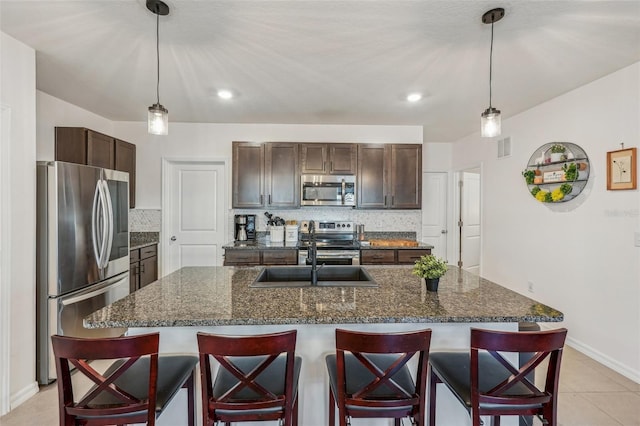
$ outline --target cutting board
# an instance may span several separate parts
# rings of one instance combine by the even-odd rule
[[[419,242],[415,241],[406,239],[370,239],[370,246],[378,246],[397,247],[401,246],[402,247],[417,247]]]

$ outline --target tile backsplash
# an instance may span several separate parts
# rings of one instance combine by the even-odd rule
[[[129,228],[130,232],[161,232],[161,219],[162,217],[160,209],[131,209],[129,212]]]
[[[421,210],[359,210],[347,208],[320,208],[306,207],[302,209],[276,210],[266,210],[273,214],[287,220],[295,220],[299,222],[303,220],[341,220],[352,221],[358,224],[364,224],[366,232],[414,232],[419,240],[421,236]],[[160,232],[162,225],[162,215],[160,209],[131,209],[129,216],[129,222],[130,232]],[[244,209],[231,209],[227,219],[229,240],[233,240],[234,220],[234,214],[256,214],[257,230],[263,232],[267,230],[266,223],[265,210]]]
[[[286,220],[295,220],[299,222],[303,220],[337,220],[352,221],[358,224],[364,224],[366,232],[374,231],[387,232],[391,231],[400,232],[415,232],[419,240],[421,236],[422,210],[360,210],[348,208],[320,208],[306,207],[301,209],[281,210],[266,210],[274,216],[278,216]],[[266,231],[266,218],[264,214],[265,210],[236,209],[230,211],[229,224],[229,229],[233,229],[234,214],[256,214],[257,231]]]

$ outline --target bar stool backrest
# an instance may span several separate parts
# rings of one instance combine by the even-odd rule
[[[486,406],[490,404],[501,404],[502,408],[496,407],[495,413],[505,413],[505,406],[529,406],[538,404],[545,405],[557,397],[561,358],[567,331],[563,329],[538,332],[506,332],[476,329],[471,328],[471,399],[472,407]],[[485,351],[501,364],[511,374],[502,381],[489,390],[479,391],[482,372],[478,363],[480,351]],[[544,366],[543,361],[547,361],[545,384],[541,389],[528,379],[527,375],[539,366]],[[508,352],[515,353],[532,353],[531,357],[522,367],[516,368],[503,356]],[[492,410],[484,407],[481,411],[487,414],[491,414]]]
[[[155,416],[158,364],[159,333],[126,337],[92,339],[67,337],[55,335],[51,337],[56,364],[61,425],[76,425],[76,418],[82,418],[85,424],[125,424],[142,422],[151,425],[155,425]],[[126,392],[114,382],[125,373],[136,361],[145,356],[150,356],[148,382],[148,391],[143,400]],[[71,375],[71,371],[73,367],[95,384],[88,393],[83,396],[75,395]],[[109,374],[104,375],[95,370],[88,361],[92,360],[117,360],[114,368],[108,369]],[[74,403],[74,397],[81,400]]]

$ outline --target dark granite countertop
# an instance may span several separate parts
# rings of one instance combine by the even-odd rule
[[[223,249],[259,250],[282,249],[289,249],[293,250],[298,249],[298,242],[291,243],[283,242],[275,243],[271,243],[269,239],[259,238],[257,240],[240,242],[241,241],[233,241],[223,245]]]
[[[411,274],[411,266],[366,266],[367,271],[379,284],[378,288],[323,287],[262,289],[249,287],[262,268],[258,267],[185,267],[84,318],[86,328],[208,326],[233,325],[399,323],[464,323],[487,322],[559,322],[564,319],[561,312],[492,282],[452,266],[441,279],[438,292],[427,292],[421,279]]]
[[[159,243],[159,232],[130,232],[130,250],[134,250],[140,248]]]
[[[390,249],[394,250],[394,249],[398,250],[409,249],[432,249],[435,247],[434,246],[424,243],[420,242],[419,241],[417,246],[370,246],[372,245],[366,246],[361,246],[362,251],[363,250],[373,250]]]

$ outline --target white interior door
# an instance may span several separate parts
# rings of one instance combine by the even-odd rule
[[[463,269],[476,274],[480,273],[481,227],[480,212],[480,175],[479,171],[465,171],[461,173],[462,184],[460,187],[461,193],[460,212],[460,216],[462,224],[460,228],[461,236],[460,240],[461,248],[460,252]]]
[[[445,172],[423,172],[422,217],[422,241],[433,246],[432,254],[447,260],[447,198],[448,174]]]
[[[163,184],[165,197],[163,208],[165,214],[164,237],[163,276],[186,266],[222,266],[223,251],[222,247],[226,241],[225,195],[226,181],[226,163],[222,161],[177,161],[165,160],[164,167],[165,179]]]

